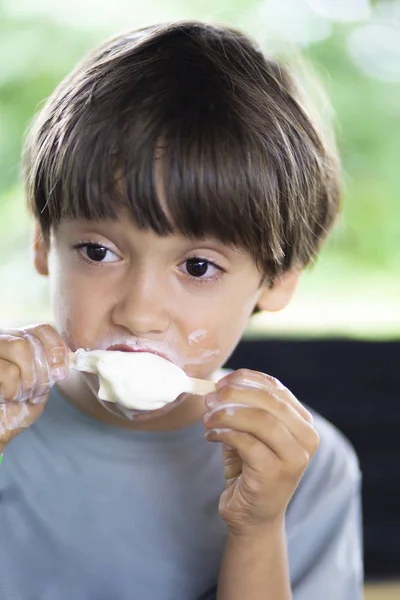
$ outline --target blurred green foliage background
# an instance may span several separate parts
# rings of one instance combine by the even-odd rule
[[[400,200],[400,159],[400,2],[396,0],[339,2],[334,0],[227,0],[219,2],[217,11],[212,1],[188,0],[184,2],[169,0],[167,5],[151,0],[144,4],[134,0],[104,1],[102,6],[93,0],[71,0],[63,5],[55,0],[0,0],[0,312],[4,325],[50,319],[46,285],[33,271],[29,255],[30,221],[25,208],[19,171],[23,135],[32,117],[44,100],[87,50],[106,37],[120,30],[165,20],[195,18],[234,25],[251,35],[269,52],[296,58],[299,50],[312,64],[333,106],[336,135],[343,162],[345,192],[342,218],[316,265],[306,272],[296,299],[281,315],[258,315],[249,329],[250,335],[283,334],[348,334],[362,336],[398,337],[400,330]],[[321,105],[323,118],[329,119],[329,110]]]

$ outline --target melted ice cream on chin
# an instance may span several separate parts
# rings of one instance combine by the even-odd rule
[[[179,396],[175,401],[165,404],[162,408],[149,410],[130,409],[118,404],[104,401],[98,398],[99,403],[110,413],[116,416],[134,421],[145,421],[157,419],[165,415],[178,407],[189,395],[185,393]]]

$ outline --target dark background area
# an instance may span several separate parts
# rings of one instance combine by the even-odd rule
[[[269,373],[281,380],[299,399],[336,425],[350,440],[358,455],[363,475],[363,508],[364,530],[365,573],[367,579],[400,577],[400,342],[393,341],[385,342],[356,341],[344,339],[318,340],[273,340],[248,340],[242,341],[228,362],[229,367],[235,369],[244,367]]]

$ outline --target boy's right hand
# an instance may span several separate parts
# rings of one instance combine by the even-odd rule
[[[68,348],[58,333],[49,325],[45,324],[28,327],[23,329],[0,329],[0,453],[13,437],[36,421],[43,410],[53,384],[67,377],[68,369]]]

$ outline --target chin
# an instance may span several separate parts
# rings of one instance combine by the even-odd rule
[[[125,420],[140,422],[156,420],[175,410],[190,394],[183,394],[173,401],[158,409],[145,411],[136,409],[127,408],[118,404],[104,401],[100,399],[97,399],[105,409],[111,413]]]

